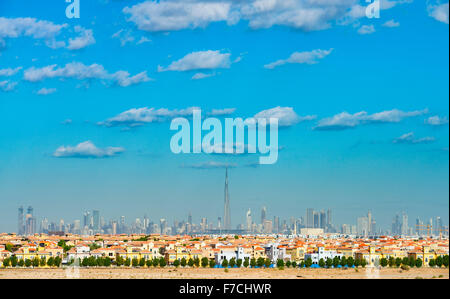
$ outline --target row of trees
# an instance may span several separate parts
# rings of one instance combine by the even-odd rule
[[[16,255],[11,257],[9,258],[5,258],[3,261],[3,266],[6,267],[43,267],[47,266],[52,267],[60,267],[62,261],[60,257],[54,257],[56,258],[51,257],[47,259],[44,257],[40,259],[39,258],[29,259],[17,259]]]

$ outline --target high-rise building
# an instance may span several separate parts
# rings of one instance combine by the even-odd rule
[[[18,234],[23,236],[25,228],[24,227],[24,211],[23,206],[20,206],[18,210]]]
[[[326,228],[327,219],[326,218],[326,214],[324,210],[321,210],[320,213],[319,227],[325,230]]]
[[[265,224],[264,223],[266,219],[267,209],[264,205],[261,209],[261,224]]]
[[[93,227],[94,231],[99,231],[100,229],[100,214],[98,210],[93,210]]]
[[[306,214],[306,227],[309,228],[314,228],[314,209],[310,208],[308,208]]]
[[[409,234],[408,221],[408,216],[404,211],[402,214],[401,231],[401,235],[405,236]]]
[[[320,217],[318,212],[314,211],[313,216],[313,228],[320,228]]]
[[[279,233],[280,229],[280,225],[279,218],[278,216],[274,216],[274,218],[273,229],[275,233]]]
[[[331,229],[332,227],[332,213],[331,209],[328,209],[327,212],[327,219],[326,223],[327,229]]]
[[[369,210],[367,215],[368,223],[368,234],[371,235],[372,233],[371,229],[372,223],[372,215],[370,210]]]
[[[249,208],[246,214],[246,228],[247,232],[251,232],[252,226],[252,220],[251,211]]]
[[[369,228],[368,219],[367,217],[358,217],[357,220],[357,234],[360,236],[368,236],[368,232]]]
[[[224,199],[224,227],[226,230],[230,230],[231,228],[231,224],[230,205],[229,197],[228,182],[228,167],[226,170],[225,182]]]

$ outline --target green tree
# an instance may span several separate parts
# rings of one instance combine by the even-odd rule
[[[244,259],[243,266],[246,268],[248,268],[250,264],[249,259],[248,257]]]
[[[107,257],[105,257],[104,260],[103,265],[106,267],[110,267],[112,263],[111,259]],[[145,264],[145,259],[144,262]]]
[[[445,255],[443,258],[443,265],[446,267],[450,266],[449,265],[449,255]]]
[[[331,268],[333,264],[333,260],[331,258],[327,258],[325,264],[326,262],[326,267],[329,268]]]
[[[124,261],[124,265],[127,267],[130,267],[131,265],[131,260],[132,259],[128,258]]]
[[[349,257],[347,260],[347,266],[349,267],[353,267],[355,261],[354,261],[353,257]]]
[[[25,265],[24,259],[20,259],[18,262],[18,264],[21,268],[22,267]]]
[[[232,258],[231,258],[229,262],[229,266],[232,268],[236,265],[236,261],[234,257]]]
[[[293,268],[296,268],[297,266],[297,262],[293,261],[291,265],[292,265]]]
[[[133,258],[132,261],[132,265],[133,267],[137,267],[139,263],[138,259],[137,258]]]
[[[395,264],[397,268],[401,266],[400,265],[402,264],[402,259],[399,257],[398,256],[395,260]]]
[[[193,267],[194,265],[194,261],[191,257],[188,261],[188,265],[189,267]]]
[[[266,258],[264,264],[264,265],[266,268],[270,267],[271,263],[271,260],[268,258]]]
[[[120,267],[120,266],[124,265],[124,260],[119,254],[116,259],[116,265]]]
[[[26,267],[30,267],[32,265],[32,261],[30,259],[26,259],[25,261],[25,265]]]
[[[325,266],[325,262],[323,258],[321,258],[318,263],[319,267],[324,268]]]
[[[228,262],[226,258],[222,261],[222,267],[227,268],[228,266]]]
[[[183,257],[180,262],[180,265],[183,267],[185,267],[187,264],[186,258]]]
[[[12,267],[16,267],[18,263],[17,257],[16,256],[12,256],[10,260],[11,261],[11,265]]]
[[[51,257],[47,260],[47,265],[50,267],[54,266],[54,259],[55,258]]]
[[[279,268],[283,268],[284,266],[284,261],[282,259],[278,259],[276,263],[277,267]]]
[[[417,268],[421,268],[423,263],[421,258],[419,258],[415,260],[415,265]]]
[[[440,267],[438,268],[442,267],[443,263],[443,259],[442,256],[438,256],[435,261],[436,266]]]
[[[60,257],[58,255],[56,258],[55,256],[54,262],[54,266],[59,267],[60,267],[62,261]]]
[[[381,258],[380,263],[380,264],[382,267],[386,267],[388,264],[388,260],[385,258]]]
[[[305,266],[305,261],[301,261],[300,264],[300,268],[304,268]]]
[[[200,259],[199,258],[195,258],[194,261],[194,265],[197,267],[201,266],[200,265]]]
[[[13,246],[14,248],[13,244],[9,243],[8,242],[5,246],[5,250],[6,250],[10,252],[14,251],[13,250]]]
[[[3,265],[5,268],[10,266],[10,258],[5,258],[3,261]]]
[[[416,260],[415,259],[412,255],[409,259],[408,265],[409,265],[412,269],[415,265]]]
[[[237,267],[240,268],[241,267],[243,262],[242,259],[238,259],[236,262]]]
[[[216,265],[214,260],[210,260],[209,262],[209,266],[210,268],[214,268],[215,266]]]
[[[359,259],[355,259],[354,262],[355,267],[358,268],[361,264],[361,260]]]
[[[343,256],[340,260],[340,264],[342,267],[347,266],[347,261],[345,256]]]
[[[250,265],[252,268],[256,267],[256,259],[254,258],[253,257],[250,261]]]
[[[151,267],[153,265],[153,261],[151,259],[147,259],[149,260],[146,260],[146,265],[147,267]]]
[[[285,264],[287,268],[290,268],[291,264],[291,261],[288,260],[288,262],[287,260]]]
[[[139,260],[139,265],[140,267],[144,267],[145,265],[145,260],[146,259],[142,258]]]
[[[162,256],[159,260],[159,266],[162,268],[166,266],[166,262],[164,258]]]
[[[430,267],[434,267],[436,264],[434,259],[430,259],[428,264],[429,264]]]
[[[389,263],[389,267],[394,267],[395,265],[395,258],[391,256],[389,258],[388,265]]]
[[[313,259],[309,258],[305,261],[305,266],[308,268],[312,266],[312,260]]]
[[[366,268],[364,267],[368,264],[367,263],[366,259],[362,258],[360,262],[360,263],[363,269],[364,268]]]
[[[40,262],[38,258],[35,257],[32,261],[33,268],[34,267],[39,267]]]
[[[153,263],[153,267],[158,267],[159,265],[159,260],[160,259],[154,258],[152,262]]]
[[[207,267],[209,263],[208,258],[204,257],[203,257],[201,261],[201,265],[204,269],[205,268]]]
[[[179,259],[176,259],[173,263],[173,264],[177,269],[179,267],[181,263]]]
[[[338,256],[335,256],[333,259],[333,267],[336,268],[337,268],[340,263],[340,260]]]
[[[265,262],[264,258],[260,257],[257,259],[257,265],[258,267],[262,267],[264,264],[264,260]]]
[[[408,265],[409,267],[409,259],[406,257],[405,256],[402,260],[402,265]]]

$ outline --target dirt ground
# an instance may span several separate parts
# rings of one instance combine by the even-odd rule
[[[375,279],[379,278],[384,279],[416,279],[420,278],[429,279],[433,278],[438,279],[449,279],[449,269],[423,268],[418,269],[414,268],[406,271],[396,268],[372,269],[368,268],[364,269],[286,269],[282,270],[274,269],[228,269],[228,273],[224,269],[196,268],[198,269],[184,268],[149,268],[133,268],[89,268],[76,269],[72,268],[64,269],[0,269],[0,279],[64,279],[68,278],[97,279],[167,279],[175,278],[202,279],[310,279],[362,279],[371,278]]]

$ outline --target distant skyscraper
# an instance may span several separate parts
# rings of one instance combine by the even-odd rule
[[[313,215],[313,228],[318,228],[320,227],[320,223],[319,214],[318,212],[314,212]]]
[[[25,234],[28,235],[32,235],[37,231],[35,230],[36,224],[35,219],[33,216],[33,209],[30,205],[27,209],[27,213],[25,216]]]
[[[251,232],[252,226],[252,221],[251,210],[249,209],[246,214],[246,228],[248,232]]]
[[[369,235],[372,234],[371,227],[372,229],[372,215],[370,210],[369,210],[367,215],[368,221],[368,233]]]
[[[404,212],[403,211],[402,217],[401,230],[401,234],[404,236],[409,234],[408,221],[408,217],[406,213]]]
[[[264,223],[266,219],[267,209],[264,205],[261,210],[261,224],[265,224]]]
[[[20,206],[18,210],[18,233],[19,235],[23,235],[24,233],[24,211],[23,206]]]
[[[100,230],[100,215],[98,210],[93,210],[93,227],[94,231],[96,231]]]
[[[190,211],[188,215],[188,220],[187,220],[189,224],[192,224],[192,215]]]
[[[332,226],[332,213],[331,209],[328,209],[327,212],[327,218],[326,225],[329,230]]]
[[[226,169],[225,185],[224,196],[224,227],[226,230],[230,230],[231,228],[231,224],[230,205],[229,197],[228,182],[228,169]]]
[[[310,208],[307,209],[306,218],[306,227],[309,228],[314,228],[314,209]]]
[[[320,213],[320,218],[319,222],[320,224],[320,228],[325,229],[326,229],[326,214],[324,210],[321,210]]]

